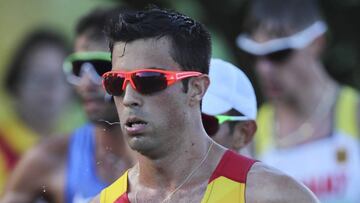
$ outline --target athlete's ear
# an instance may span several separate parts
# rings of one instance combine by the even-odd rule
[[[189,102],[191,106],[195,105],[200,103],[202,99],[205,94],[208,87],[210,83],[210,80],[208,76],[209,75],[203,74],[197,77],[190,78],[188,86],[188,88]]]
[[[235,127],[233,134],[233,143],[232,148],[236,150],[237,151],[241,150],[243,148],[252,141],[254,135],[257,129],[257,125],[255,121],[251,120],[249,121],[243,121],[236,124]]]

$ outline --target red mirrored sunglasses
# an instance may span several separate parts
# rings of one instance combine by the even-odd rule
[[[120,96],[123,94],[126,87],[126,83],[129,82],[132,87],[138,92],[142,94],[149,94],[157,92],[165,89],[169,86],[180,80],[191,77],[198,76],[202,75],[202,73],[194,71],[173,71],[154,69],[142,69],[128,72],[124,71],[110,71],[106,73],[102,76],[103,80],[103,86],[107,93],[113,96]]]

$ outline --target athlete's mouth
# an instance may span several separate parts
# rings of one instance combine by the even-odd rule
[[[125,124],[125,126],[131,128],[139,126],[145,125],[148,123],[140,119],[136,118],[130,118],[128,119],[127,120]]]

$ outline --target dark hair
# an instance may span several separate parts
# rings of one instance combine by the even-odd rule
[[[26,37],[18,47],[13,56],[8,67],[8,70],[5,76],[4,82],[5,90],[11,95],[16,95],[17,93],[20,82],[19,80],[25,72],[26,65],[24,64],[26,60],[33,52],[33,50],[37,48],[42,45],[49,45],[47,44],[53,45],[64,51],[65,55],[70,53],[70,49],[64,37],[56,32],[48,29],[38,29]]]
[[[138,39],[142,39],[167,37],[170,39],[172,47],[170,54],[173,60],[181,66],[183,70],[194,70],[204,73],[208,73],[211,54],[211,41],[210,34],[205,27],[205,26],[189,17],[177,12],[155,8],[151,8],[148,10],[131,13],[122,14],[116,19],[112,20],[106,30],[109,40],[110,51],[113,51],[114,42],[130,42]]]
[[[251,35],[258,31],[263,31],[271,34],[275,37],[281,37],[288,36],[294,33],[301,31],[315,22],[322,19],[322,16],[318,4],[317,0],[251,0],[249,11],[247,17],[245,21],[244,28],[247,33]]]
[[[114,7],[116,8],[110,7],[112,8],[97,8],[91,11],[80,19],[76,26],[75,31],[77,36],[85,34],[87,38],[91,39],[91,41],[102,42],[106,41],[107,39],[105,34],[104,29],[107,23],[113,18],[117,18],[120,13],[130,12],[129,8],[121,7]]]

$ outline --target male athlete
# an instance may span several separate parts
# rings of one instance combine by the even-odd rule
[[[218,59],[211,59],[210,63],[209,72],[210,84],[202,101],[202,112],[213,117],[205,117],[203,120],[204,125],[213,125],[209,127],[215,131],[211,138],[225,147],[238,152],[247,153],[251,153],[248,151],[244,151],[246,147],[252,140],[257,128],[256,123],[257,106],[255,93],[252,84],[245,74],[239,68],[228,62]]]
[[[68,79],[74,86],[82,100],[89,122],[76,130],[69,136],[52,137],[32,150],[19,164],[12,177],[5,193],[5,198],[0,202],[7,203],[16,203],[33,202],[37,199],[42,199],[48,202],[68,202],[81,203],[86,202],[115,180],[127,169],[132,165],[131,157],[123,138],[118,121],[115,106],[109,97],[105,97],[105,92],[101,86],[101,74],[111,69],[110,55],[107,51],[107,42],[103,30],[104,23],[115,11],[110,9],[96,10],[81,19],[76,30],[75,53],[69,56],[64,66]]]
[[[136,203],[153,202],[246,202],[272,202],[313,202],[317,201],[311,192],[302,185],[285,175],[260,163],[237,154],[217,144],[206,134],[201,121],[200,103],[209,84],[208,71],[211,52],[211,46],[210,35],[203,25],[184,15],[174,12],[154,8],[149,10],[123,15],[109,26],[108,31],[112,56],[112,71],[103,74],[103,85],[109,94],[113,95],[120,120],[121,128],[129,145],[136,154],[138,163],[110,186],[103,190],[92,202],[131,202]]]
[[[360,202],[360,194],[358,189],[360,185],[359,99],[357,92],[352,88],[340,85],[328,75],[320,58],[326,46],[325,34],[327,27],[321,16],[316,0],[253,0],[246,22],[246,33],[239,36],[238,41],[240,48],[252,55],[255,66],[263,91],[269,102],[264,104],[259,110],[258,121],[259,128],[255,137],[255,145],[257,157],[269,165],[277,167],[307,185],[319,198],[323,202]]]

